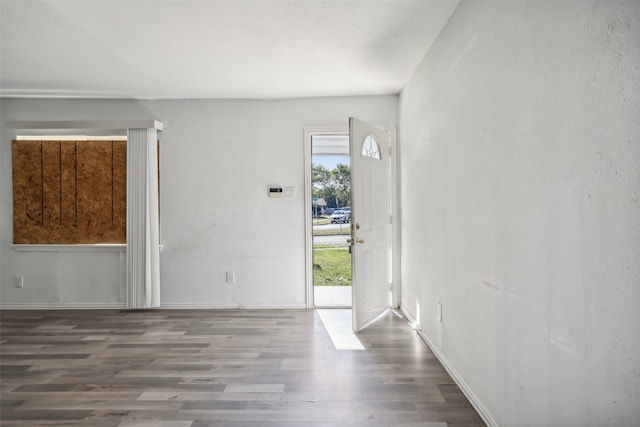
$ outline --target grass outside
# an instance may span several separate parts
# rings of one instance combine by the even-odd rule
[[[330,217],[325,215],[321,215],[323,216],[312,218],[312,224],[315,225],[323,225],[330,224]]]
[[[346,248],[314,248],[313,255],[313,274],[314,286],[351,286],[351,256],[349,252]]]
[[[313,230],[313,235],[316,236],[337,235],[349,235],[350,233],[350,228],[348,227],[343,227],[342,229],[324,230]]]

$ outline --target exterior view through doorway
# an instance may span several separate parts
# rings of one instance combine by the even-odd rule
[[[353,331],[360,331],[390,308],[398,308],[400,299],[399,253],[397,187],[396,127],[376,127],[351,117],[347,128],[305,128],[305,167],[306,291],[308,308],[352,308]]]
[[[312,224],[312,254],[313,306],[318,307],[347,308],[352,306],[352,294],[351,253],[349,244],[351,216],[351,198],[349,140],[348,134],[311,135],[311,187],[312,201],[311,208]]]

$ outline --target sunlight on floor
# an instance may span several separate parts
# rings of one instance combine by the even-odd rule
[[[337,350],[364,350],[364,347],[352,330],[352,313],[351,309],[316,309],[318,314],[334,345]]]

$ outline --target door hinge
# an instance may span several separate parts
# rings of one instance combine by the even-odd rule
[[[391,214],[389,217],[389,224],[393,224],[393,217]]]

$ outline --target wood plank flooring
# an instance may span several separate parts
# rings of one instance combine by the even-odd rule
[[[366,350],[336,350],[315,310],[163,310],[129,311],[119,310],[29,311],[5,310],[0,313],[0,425],[9,427],[49,425],[115,427],[241,427],[322,427],[329,426],[362,427],[394,426],[409,427],[468,427],[485,425],[429,349],[402,317],[390,312],[358,335]]]

